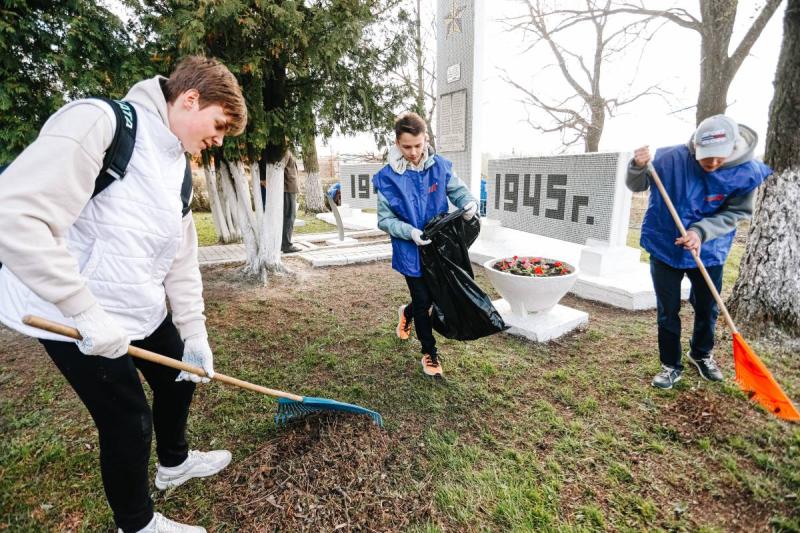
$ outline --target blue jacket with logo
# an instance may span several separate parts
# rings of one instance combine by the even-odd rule
[[[687,145],[679,145],[657,150],[653,163],[685,227],[702,227],[699,222],[720,212],[732,199],[749,195],[772,173],[771,169],[759,161],[751,159],[734,166],[724,166],[710,173],[704,171]],[[649,205],[642,224],[640,244],[655,258],[675,268],[696,268],[696,264],[690,252],[673,243],[680,234],[660,194],[654,187],[650,194]],[[735,235],[735,225],[731,231],[703,242],[700,255],[705,266],[724,265]]]
[[[389,156],[390,162],[372,177],[372,181],[378,192],[378,227],[390,234],[392,243],[392,267],[405,276],[414,277],[422,277],[418,247],[411,239],[411,230],[415,228],[422,230],[427,222],[437,215],[448,211],[448,198],[456,207],[460,208],[475,200],[461,180],[453,173],[451,162],[433,152],[432,148],[427,149],[432,155],[428,156],[420,170],[413,170],[403,159],[397,148],[393,146]]]

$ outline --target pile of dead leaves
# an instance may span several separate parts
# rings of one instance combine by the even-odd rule
[[[429,499],[415,491],[409,498],[409,484],[415,484],[411,475],[412,458],[398,456],[387,432],[377,427],[366,417],[339,415],[312,416],[291,426],[228,472],[222,503],[226,510],[226,520],[242,531],[378,531],[401,530],[411,523],[423,522],[430,514],[432,505]]]

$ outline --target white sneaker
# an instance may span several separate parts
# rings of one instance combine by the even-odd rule
[[[176,487],[193,478],[206,477],[216,474],[227,466],[230,462],[232,457],[230,452],[226,450],[218,450],[207,452],[202,452],[190,449],[187,459],[180,465],[173,467],[165,467],[158,464],[155,481],[155,486],[160,490]]]
[[[183,524],[173,521],[156,512],[154,515],[152,520],[142,529],[137,533],[206,533],[206,529],[202,527]],[[122,529],[118,529],[118,533],[122,533]]]

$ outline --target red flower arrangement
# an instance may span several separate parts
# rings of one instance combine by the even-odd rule
[[[496,270],[516,275],[534,277],[551,277],[567,275],[574,272],[574,268],[563,262],[540,257],[524,257],[514,256],[511,258],[505,258],[495,263],[492,267]]]

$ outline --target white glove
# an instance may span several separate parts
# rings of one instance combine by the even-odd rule
[[[422,238],[422,231],[415,228],[411,230],[411,240],[419,246],[424,246],[429,244],[433,241]]]
[[[478,209],[478,205],[476,201],[472,201],[467,204],[464,207],[465,212],[463,213],[462,218],[467,221],[472,219],[476,214]]]
[[[184,340],[184,350],[182,362],[193,366],[202,368],[206,373],[208,377],[204,377],[185,371],[181,371],[175,381],[191,381],[195,383],[208,383],[214,375],[213,360],[213,355],[206,335],[201,333],[192,336]]]
[[[85,354],[103,356],[111,359],[115,359],[126,354],[130,343],[130,339],[126,331],[122,329],[112,317],[106,313],[100,305],[96,303],[88,309],[72,317],[83,339],[76,342],[80,351]]]

